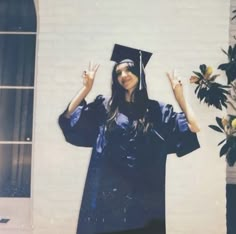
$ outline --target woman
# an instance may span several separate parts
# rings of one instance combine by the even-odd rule
[[[195,133],[199,131],[197,123],[191,111],[184,98],[182,85],[174,74],[167,74],[171,84],[176,100],[183,112],[179,113],[174,112],[172,106],[148,99],[145,79],[144,68],[152,54],[115,44],[111,60],[116,61],[112,74],[112,93],[111,98],[107,99],[100,95],[92,103],[88,104],[84,100],[92,89],[95,76],[99,66],[90,64],[88,70],[83,75],[83,87],[78,94],[70,103],[67,109],[59,118],[59,124],[67,141],[78,146],[93,147],[92,155],[88,171],[78,223],[77,234],[126,233],[165,234],[165,167],[167,154],[172,153],[182,156],[200,147]]]

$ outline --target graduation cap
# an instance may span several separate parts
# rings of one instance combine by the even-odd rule
[[[149,60],[152,55],[152,53],[134,48],[123,46],[124,45],[115,44],[113,50],[111,58],[111,60],[117,63],[126,62],[127,62],[127,58],[128,60],[132,60],[134,63],[135,64],[139,64],[139,73],[140,77],[139,86],[139,90],[141,90],[146,87],[145,77],[144,68],[147,64]]]

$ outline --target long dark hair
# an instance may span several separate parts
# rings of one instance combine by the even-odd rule
[[[125,95],[126,90],[119,84],[118,79],[118,75],[116,71],[118,65],[119,65],[123,63],[127,63],[128,65],[128,70],[132,73],[138,77],[140,83],[140,69],[139,65],[135,64],[136,63],[131,60],[127,59],[115,64],[115,65],[112,71],[112,83],[111,88],[112,92],[111,97],[108,102],[108,110],[107,129],[108,131],[112,130],[113,127],[115,122],[115,119],[119,111],[119,108],[126,102]],[[146,116],[148,104],[148,95],[146,87],[145,87],[141,90],[138,89],[139,85],[137,85],[136,89],[133,91],[131,100],[132,100],[135,109],[137,113],[137,124],[136,129],[139,131],[146,132],[150,124]],[[144,71],[142,71],[143,73],[144,75]]]

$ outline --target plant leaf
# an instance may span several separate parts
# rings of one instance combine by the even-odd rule
[[[228,54],[232,59],[232,49],[233,51],[231,44],[228,48]]]
[[[232,56],[231,57],[235,59],[236,49],[236,45],[234,45],[232,52]]]
[[[230,84],[236,77],[236,68],[232,66],[229,66],[231,67],[226,70],[226,75],[228,80],[228,84]]]
[[[227,153],[227,151],[228,151],[230,146],[229,145],[227,142],[225,145],[224,144],[220,151],[220,157]]]
[[[222,140],[222,141],[218,143],[218,146],[225,142],[227,140],[226,139]]]
[[[218,67],[218,69],[222,70],[226,70],[228,68],[229,64],[227,63],[223,63],[225,64],[220,64]]]
[[[207,66],[205,64],[201,64],[200,67],[199,67],[203,75],[204,74],[206,73]]]
[[[222,130],[224,130],[224,128],[222,123],[222,119],[218,117],[216,117],[216,121]]]
[[[233,20],[236,18],[236,14],[235,16],[230,19]]]
[[[227,104],[224,102],[222,102],[222,105],[226,108],[227,108]]]
[[[204,77],[201,73],[193,71],[193,73],[199,77],[200,79],[204,79]]]
[[[195,95],[196,94],[200,87],[200,85],[198,85],[195,90],[194,93],[195,91]]]
[[[221,49],[223,53],[225,53],[228,57],[228,53],[223,49]]]
[[[211,125],[207,126],[218,132],[222,132],[223,134],[223,132],[218,126],[214,125]]]
[[[236,148],[230,148],[227,153],[226,158],[229,166],[233,166],[235,164],[236,160]]]

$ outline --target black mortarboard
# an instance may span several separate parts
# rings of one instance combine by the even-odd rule
[[[126,59],[130,59],[136,63],[139,63],[140,61],[140,51],[142,55],[142,63],[144,67],[146,66],[149,60],[152,55],[152,53],[145,51],[129,47],[123,46],[124,45],[115,44],[113,50],[111,58],[111,60],[116,62],[118,63]]]
[[[145,51],[129,47],[123,46],[124,45],[115,44],[113,50],[111,58],[111,60],[117,63],[119,63],[124,60],[128,59],[132,60],[135,64],[139,64],[140,68],[140,75],[139,90],[141,90],[144,88],[146,88],[145,76],[144,72],[144,68],[147,64],[149,60],[152,55],[152,53]]]

